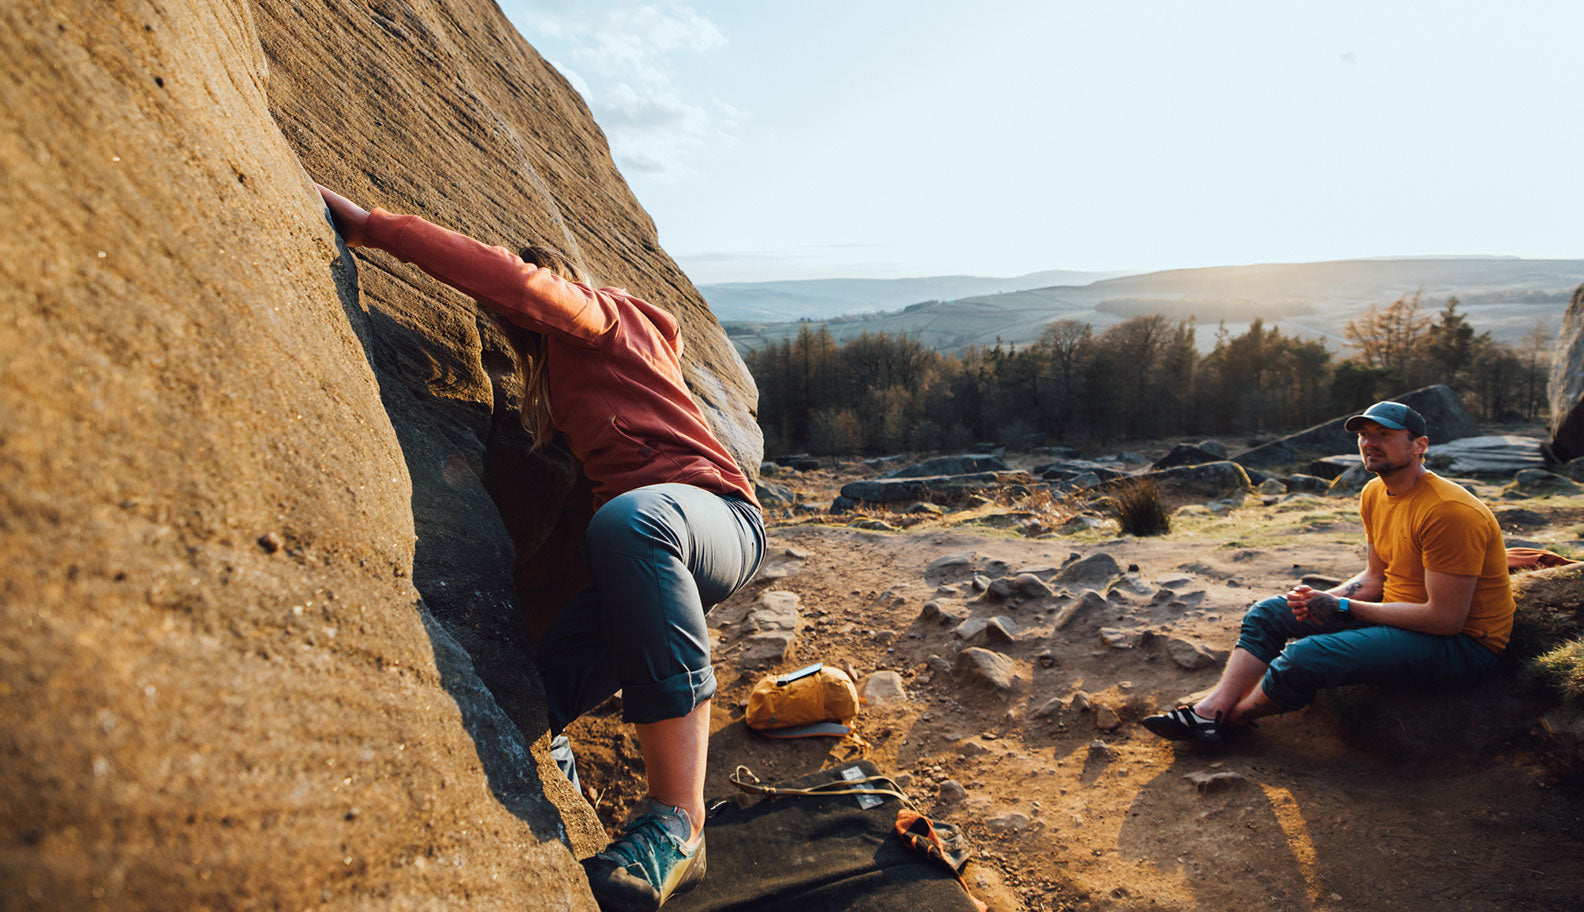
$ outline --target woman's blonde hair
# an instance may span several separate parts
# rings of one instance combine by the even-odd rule
[[[521,425],[533,439],[532,447],[535,451],[554,434],[545,371],[545,339],[541,333],[527,332],[520,335],[522,342],[518,349],[520,373],[523,387],[521,413]],[[568,281],[586,281],[586,277],[571,260],[559,251],[546,246],[536,244],[522,247],[517,254],[524,262],[550,271]]]

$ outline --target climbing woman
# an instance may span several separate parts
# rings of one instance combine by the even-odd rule
[[[559,430],[594,487],[597,509],[584,538],[592,583],[558,615],[537,646],[552,734],[621,689],[624,720],[635,725],[647,773],[648,796],[609,847],[583,862],[593,891],[605,912],[648,912],[698,882],[705,870],[703,787],[712,696],[716,690],[704,612],[746,584],[763,560],[766,534],[751,484],[709,428],[682,379],[678,322],[671,314],[617,288],[591,288],[551,255],[524,248],[539,265],[417,218],[364,208],[323,187],[319,189],[346,244],[383,249],[475,299],[507,320],[542,337],[527,347],[538,355],[524,394],[525,425],[542,439]]]

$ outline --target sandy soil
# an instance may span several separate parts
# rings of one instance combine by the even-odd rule
[[[1509,670],[1487,686],[1450,692],[1349,688],[1298,713],[1267,720],[1226,749],[1210,753],[1165,743],[1136,724],[1141,716],[1213,684],[1220,663],[1189,671],[1170,656],[1173,638],[1225,655],[1245,605],[1311,574],[1343,579],[1363,565],[1362,534],[1352,500],[1298,496],[1267,503],[1257,498],[1223,516],[1181,517],[1167,536],[1145,539],[1117,535],[1114,525],[1075,535],[1026,538],[997,526],[1060,526],[1075,506],[1061,503],[986,504],[940,517],[870,512],[902,528],[893,533],[850,528],[853,517],[783,516],[772,520],[770,561],[756,582],[712,613],[720,691],[713,708],[709,796],[732,793],[727,777],[739,763],[771,782],[851,759],[855,748],[832,740],[770,741],[748,730],[742,720],[748,691],[761,675],[820,661],[866,676],[892,669],[906,682],[906,700],[865,707],[858,723],[869,757],[933,814],[964,827],[978,852],[967,881],[996,910],[1160,909],[1465,910],[1584,908],[1584,787],[1549,768],[1538,720],[1545,703]],[[1052,596],[995,600],[976,590],[967,570],[927,574],[926,565],[946,555],[969,554],[972,571],[993,578],[1031,570],[1048,579],[1071,556],[1104,553],[1137,568],[1138,592],[1117,592],[1058,631],[1055,613],[1084,587],[1052,582]],[[607,825],[617,824],[642,790],[637,747],[610,703],[570,729],[586,788]],[[1006,693],[980,687],[930,664],[932,655],[950,661],[966,644],[953,633],[957,618],[1010,617],[1018,631],[1013,642],[985,644],[1015,660],[1018,680]],[[743,667],[735,623],[768,591],[795,592],[802,604],[797,637],[785,661],[770,667]],[[1584,498],[1528,499],[1512,517],[1510,535],[1573,554]],[[873,473],[859,463],[774,479],[826,504],[844,479]],[[943,801],[938,786],[951,779],[965,788],[966,799]],[[1477,485],[1501,516],[1494,486]]]

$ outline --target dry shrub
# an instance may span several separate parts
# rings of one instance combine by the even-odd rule
[[[1042,487],[1034,490],[1021,500],[1020,504],[1023,508],[1033,511],[1053,514],[1062,512],[1060,503],[1048,487]]]
[[[1131,481],[1117,485],[1103,504],[1105,512],[1117,519],[1124,533],[1142,537],[1167,534],[1170,530],[1170,517],[1153,482]]]

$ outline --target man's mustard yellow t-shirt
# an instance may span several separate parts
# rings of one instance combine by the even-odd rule
[[[1408,492],[1393,497],[1379,478],[1370,480],[1361,494],[1360,509],[1368,540],[1387,565],[1383,602],[1427,603],[1424,570],[1479,577],[1463,632],[1494,652],[1502,653],[1510,637],[1515,604],[1510,587],[1505,545],[1500,528],[1489,508],[1463,487],[1427,472]]]

